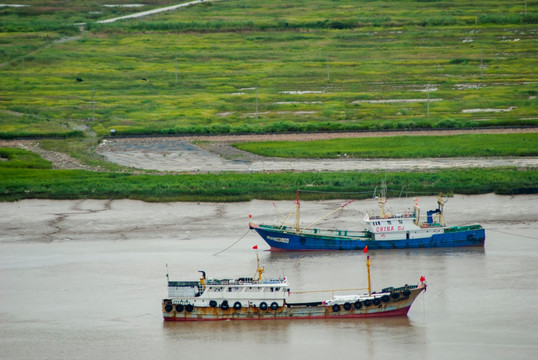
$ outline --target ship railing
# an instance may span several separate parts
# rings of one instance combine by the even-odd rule
[[[319,229],[313,228],[315,229],[309,229],[305,230],[304,229],[302,233],[311,235],[324,236],[332,236],[353,237],[358,237],[365,236],[365,231],[348,230],[342,229],[343,230],[335,229]]]
[[[354,288],[350,289],[330,289],[320,290],[300,291],[296,291],[290,292],[290,294],[295,295],[307,294],[316,293],[331,293],[331,296],[335,297],[335,293],[339,293],[355,291],[368,290],[368,288]]]
[[[302,233],[315,236],[331,236],[352,237],[367,237],[367,231],[348,230],[328,229],[323,229],[313,228],[309,229],[302,230]],[[281,227],[267,226],[265,227],[272,228],[277,228],[285,232],[289,232],[296,233],[296,228],[287,226]]]
[[[455,226],[450,227],[445,230],[445,232],[464,231],[469,230],[478,230],[482,229],[482,226],[477,224],[475,225],[456,226]]]
[[[407,285],[400,287],[396,288],[392,287],[389,287],[382,289],[382,292],[388,292],[399,291],[403,291],[407,289],[410,290],[418,288],[418,285]]]
[[[288,283],[283,279],[271,279],[260,281],[253,279],[240,278],[242,279],[209,279],[206,281],[206,285],[250,285],[269,284],[284,285]]]
[[[387,219],[392,219],[396,218],[400,219],[405,218],[409,218],[413,219],[416,218],[416,214],[413,212],[403,212],[405,213],[397,214],[395,215],[382,217],[378,215],[369,214],[369,218],[370,220]]]

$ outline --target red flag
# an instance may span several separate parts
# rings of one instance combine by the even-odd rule
[[[368,246],[365,246],[364,249],[364,250],[365,255],[368,251]]]
[[[258,247],[256,244],[254,247],[253,245],[253,249],[256,249],[257,251]]]
[[[425,281],[425,277],[423,276],[421,276],[420,279],[421,282],[424,282]]]

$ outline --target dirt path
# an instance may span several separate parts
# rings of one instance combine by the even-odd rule
[[[353,171],[379,169],[394,170],[426,169],[458,167],[531,166],[538,167],[538,159],[534,158],[430,159],[340,159],[336,160],[326,159],[281,159],[267,158],[239,150],[230,145],[235,142],[250,141],[309,141],[327,139],[355,137],[371,137],[417,135],[431,136],[436,135],[453,135],[471,133],[493,134],[510,133],[533,133],[538,131],[535,127],[528,129],[490,129],[468,130],[381,132],[285,134],[221,135],[209,136],[159,137],[116,138],[104,140],[96,150],[109,161],[133,168],[177,172],[213,172],[228,171],[251,172],[276,171]],[[51,161],[54,169],[81,169],[95,171],[103,170],[85,165],[66,154],[42,149],[38,140],[0,140],[0,147],[14,147],[29,150],[37,153],[47,160]]]
[[[500,158],[433,158],[411,159],[360,159],[350,158],[328,159],[297,159],[267,158],[236,149],[231,144],[235,142],[248,141],[305,141],[351,137],[364,137],[406,135],[455,135],[469,132],[470,131],[445,131],[382,132],[356,133],[273,134],[265,135],[237,135],[137,138],[108,138],[96,150],[110,161],[125,166],[150,170],[193,173],[204,172],[212,173],[225,171],[242,172],[319,171],[368,171],[372,170],[405,171],[478,167],[485,168],[510,166],[523,167],[538,167],[538,159],[526,157]],[[477,131],[473,133],[510,133],[535,132],[535,129],[490,129]]]
[[[323,140],[339,138],[383,137],[394,136],[444,136],[464,134],[497,134],[520,133],[534,133],[538,132],[538,128],[500,128],[498,129],[484,129],[462,130],[424,130],[402,131],[358,132],[301,133],[279,134],[259,134],[237,135],[219,135],[197,136],[183,136],[182,139],[189,141],[198,141],[221,142],[225,143],[251,141],[304,141]]]
[[[175,10],[179,8],[197,4],[205,2],[209,2],[213,0],[198,0],[192,1],[187,3],[179,4],[171,6],[160,8],[155,9],[137,13],[110,19],[97,21],[97,23],[110,23],[125,19],[142,17],[155,14],[162,12],[168,11]]]
[[[77,169],[95,171],[102,171],[103,169],[82,164],[77,160],[67,154],[60,152],[46,150],[40,147],[39,141],[35,140],[0,140],[0,147],[10,147],[28,150],[36,153],[52,163],[53,169]]]
[[[378,137],[401,136],[445,136],[465,134],[497,134],[520,133],[534,133],[538,131],[538,128],[525,128],[515,129],[487,129],[465,130],[425,130],[403,131],[369,132],[309,133],[279,134],[262,134],[240,135],[224,135],[185,137],[180,138],[183,140],[196,143],[200,147],[225,158],[233,160],[247,160],[252,161],[264,159],[263,157],[242,151],[229,144],[240,142],[265,141],[306,141],[325,140],[341,138],[355,138]]]

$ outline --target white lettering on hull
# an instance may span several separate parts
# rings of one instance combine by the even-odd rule
[[[267,236],[267,239],[270,240],[277,242],[284,243],[289,243],[289,239],[287,238],[279,237]]]

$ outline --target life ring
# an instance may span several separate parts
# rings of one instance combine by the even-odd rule
[[[399,298],[400,294],[397,292],[393,292],[389,295],[394,299],[395,299],[395,300]]]
[[[189,304],[185,306],[185,310],[188,312],[192,312],[194,310],[194,306],[191,304]]]
[[[184,306],[181,304],[177,304],[176,306],[176,310],[179,314],[180,313],[184,310]]]
[[[388,295],[383,295],[381,298],[382,301],[385,302],[389,302],[390,300],[390,296]]]
[[[349,311],[351,308],[351,304],[348,302],[346,302],[343,306],[346,311]]]
[[[229,306],[227,300],[225,300],[221,303],[220,308],[223,310],[228,310],[229,308]]]
[[[236,310],[240,310],[242,307],[241,303],[238,301],[236,301],[233,306],[234,309]]]
[[[411,294],[410,290],[406,289],[403,291],[403,296],[406,297],[407,297]]]
[[[364,300],[364,302],[363,302],[366,307],[370,306],[372,304],[372,300],[366,299],[368,300]]]
[[[374,298],[373,300],[373,304],[375,305],[379,305],[381,303],[381,299],[379,298]]]
[[[354,303],[354,308],[358,310],[359,309],[362,307],[362,303],[358,300]]]
[[[270,306],[272,310],[276,310],[280,307],[279,306],[277,302],[275,302],[271,303],[271,306]]]
[[[266,302],[261,302],[259,306],[259,307],[261,310],[265,310],[269,307],[268,306]]]
[[[340,310],[340,305],[338,304],[334,304],[332,307],[333,312],[339,312]]]
[[[215,300],[211,300],[209,303],[210,307],[214,307],[213,308],[217,306],[217,302]]]
[[[173,309],[173,305],[171,304],[166,304],[164,308],[166,312],[171,312]]]

